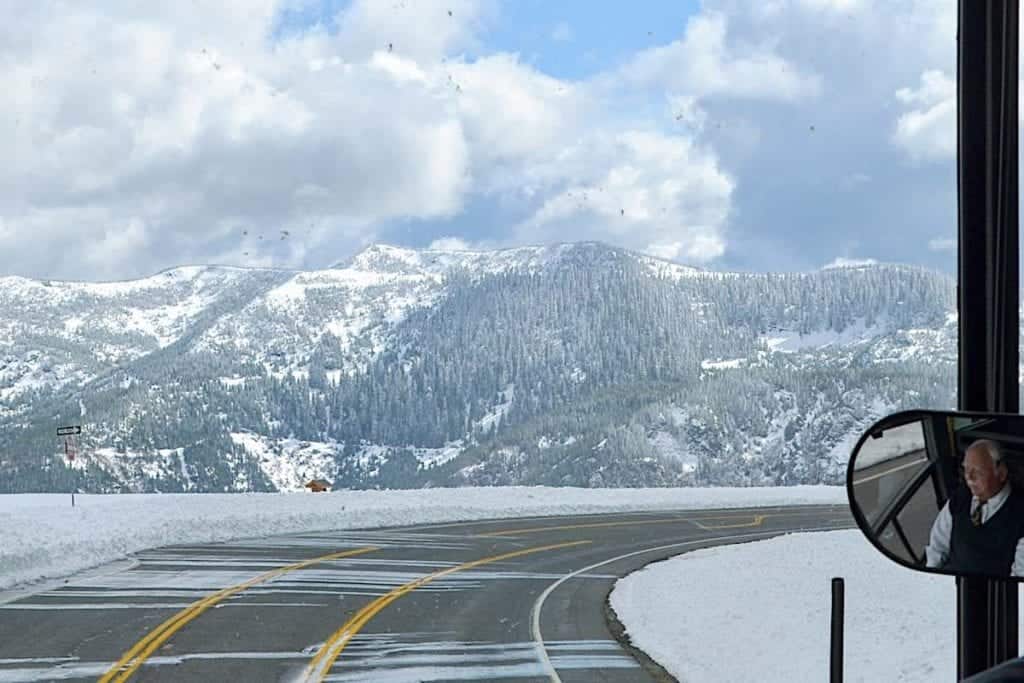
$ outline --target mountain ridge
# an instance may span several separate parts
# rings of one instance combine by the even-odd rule
[[[68,296],[29,300],[0,290],[0,490],[256,490],[293,489],[315,476],[357,487],[539,483],[593,486],[838,483],[842,470],[833,451],[883,408],[951,406],[955,390],[955,283],[941,273],[893,264],[781,274],[707,272],[595,242],[480,252],[416,250],[374,244],[353,257],[350,267],[300,271],[192,266],[144,279],[146,287],[67,285]],[[66,468],[50,426],[55,420],[88,425],[81,458]]]

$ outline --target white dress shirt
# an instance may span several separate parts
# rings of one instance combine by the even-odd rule
[[[932,527],[929,544],[926,548],[926,567],[940,567],[948,557],[950,550],[950,540],[953,522],[948,500],[941,510]],[[988,500],[982,510],[982,524],[986,523],[991,517],[995,515],[1008,498],[1011,489],[1008,481],[999,492]],[[1024,576],[1024,537],[1018,541],[1011,571],[1012,576]],[[974,513],[980,504],[979,498],[972,496],[970,512]]]

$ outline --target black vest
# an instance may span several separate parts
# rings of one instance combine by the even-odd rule
[[[982,525],[975,527],[970,518],[972,495],[966,487],[959,487],[948,500],[953,523],[950,544],[950,553],[943,567],[948,570],[983,574],[991,576],[1010,576],[1018,541],[1024,536],[1024,497],[1013,488],[1007,499],[997,512]]]

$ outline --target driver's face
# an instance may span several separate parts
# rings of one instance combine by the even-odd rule
[[[982,501],[986,501],[1000,491],[1008,475],[1004,465],[994,465],[990,457],[984,448],[971,448],[966,453],[963,464],[965,480],[973,495]]]

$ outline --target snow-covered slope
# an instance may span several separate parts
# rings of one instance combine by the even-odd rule
[[[275,272],[216,266],[191,266],[171,269],[141,280],[117,282],[74,282],[40,281],[17,277],[0,277],[0,402],[11,402],[30,390],[52,390],[67,384],[83,383],[113,367],[130,362],[179,340],[213,306],[241,290],[257,288]]]
[[[900,406],[948,406],[955,386],[956,329],[952,281],[941,275],[898,266],[875,266],[797,274],[715,273],[590,242],[492,251],[416,250],[378,244],[331,268],[303,272],[202,266],[178,268],[142,280],[118,283],[63,283],[0,279],[0,488],[187,491],[293,490],[313,476],[360,487],[531,483],[602,486],[762,484],[840,481],[849,446],[867,423]],[[79,462],[65,472],[51,424],[54,419],[86,425]]]
[[[488,252],[415,250],[375,244],[346,262],[340,263],[330,269],[299,273],[249,303],[244,309],[227,314],[199,338],[195,350],[232,353],[261,365],[278,377],[307,375],[312,352],[322,340],[328,342],[337,362],[329,369],[336,371],[333,382],[361,369],[394,343],[392,330],[414,310],[428,308],[444,296],[446,281],[455,273],[477,278],[509,272],[533,273],[578,255],[588,245],[566,244],[547,247],[527,247]],[[664,270],[685,270],[664,262]]]

